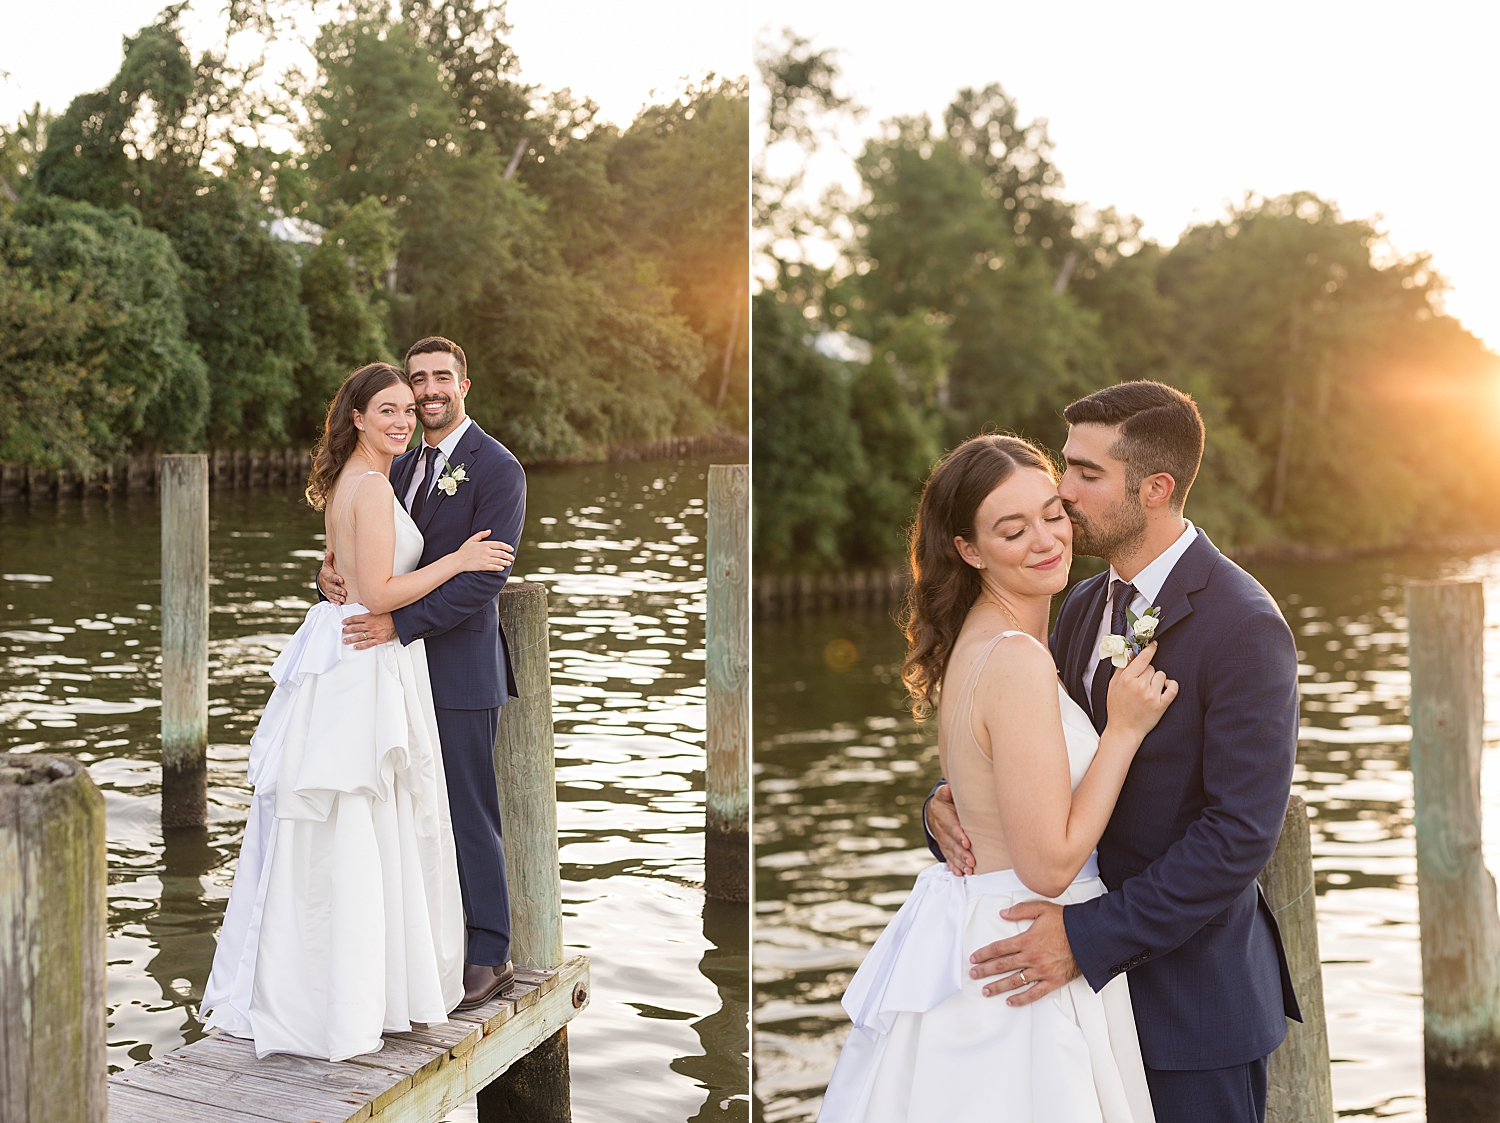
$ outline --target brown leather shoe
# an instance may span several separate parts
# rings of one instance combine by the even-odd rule
[[[498,966],[465,964],[464,973],[465,995],[456,1008],[456,1012],[464,1012],[481,1006],[498,996],[506,995],[514,987],[514,969],[512,963],[508,961]]]

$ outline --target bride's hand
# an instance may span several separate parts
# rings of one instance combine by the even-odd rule
[[[503,542],[485,542],[492,532],[488,530],[482,530],[471,537],[455,553],[460,565],[461,572],[480,571],[499,572],[510,566],[514,560],[514,548]]]
[[[1153,667],[1151,661],[1157,650],[1157,644],[1153,642],[1132,659],[1125,667],[1116,670],[1110,681],[1108,692],[1108,726],[1131,734],[1138,741],[1154,728],[1178,692],[1178,683]]]

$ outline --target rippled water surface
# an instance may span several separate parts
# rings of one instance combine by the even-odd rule
[[[754,633],[757,874],[755,935],[756,1093],[768,1123],[812,1119],[849,1024],[837,1002],[856,967],[931,858],[923,844],[919,810],[939,772],[934,728],[917,726],[903,710],[898,675],[903,643],[888,615],[866,612],[758,624]],[[1399,558],[1337,565],[1260,567],[1255,573],[1277,599],[1298,638],[1303,719],[1294,789],[1306,797],[1312,822],[1318,917],[1336,1106],[1342,1119],[1423,1120],[1422,1019],[1411,779],[1408,764],[1405,580],[1462,575],[1484,581],[1486,594],[1487,729],[1483,780],[1486,854],[1492,870],[1500,864],[1500,685],[1500,554],[1474,558]]]
[[[704,901],[702,864],[704,701],[704,528],[707,462],[689,460],[530,472],[528,518],[515,572],[548,585],[566,943],[591,957],[595,997],[569,1030],[575,1118],[584,1121],[744,1120],[749,1116],[745,1088],[747,939],[744,909]],[[107,801],[109,861],[109,1062],[117,1070],[159,1055],[201,1035],[195,1012],[209,969],[250,797],[245,775],[249,739],[270,688],[269,667],[316,597],[311,582],[322,552],[322,519],[289,491],[214,492],[211,501],[210,830],[195,841],[164,840],[159,825],[159,511],[155,499],[141,496],[0,507],[0,751],[65,751],[85,762]]]

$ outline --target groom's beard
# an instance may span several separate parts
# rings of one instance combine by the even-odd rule
[[[1064,500],[1063,507],[1073,525],[1073,553],[1097,557],[1107,560],[1132,553],[1144,539],[1148,527],[1145,512],[1139,503],[1127,497],[1107,512],[1106,516],[1096,521],[1087,517],[1075,506]]]
[[[439,395],[432,395],[417,400],[417,412],[420,423],[427,430],[441,430],[449,426],[457,419],[458,405],[454,399]],[[436,415],[429,415],[423,411],[423,405],[432,402],[444,402],[444,409]]]

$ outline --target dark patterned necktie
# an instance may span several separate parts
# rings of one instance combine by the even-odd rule
[[[1094,675],[1090,695],[1093,722],[1097,731],[1102,733],[1107,723],[1107,698],[1109,684],[1115,669],[1111,658],[1101,657]],[[1125,636],[1127,627],[1126,611],[1135,595],[1134,586],[1120,579],[1112,582],[1111,595],[1113,607],[1109,634]]]
[[[411,518],[415,521],[419,519],[424,506],[426,497],[434,482],[433,474],[437,456],[440,450],[434,446],[424,446],[423,454],[424,458],[423,474],[412,499],[410,511]]]

